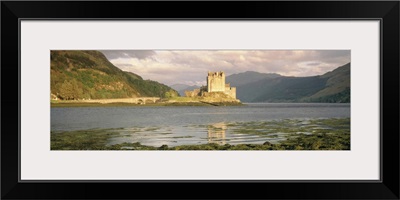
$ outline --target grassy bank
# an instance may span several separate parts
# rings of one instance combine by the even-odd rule
[[[192,99],[184,97],[179,97],[181,98],[166,99],[152,103],[149,102],[145,104],[130,103],[122,102],[104,103],[77,101],[72,100],[68,101],[59,101],[61,100],[56,101],[52,100],[51,103],[51,107],[114,107],[139,106],[143,107],[148,106],[234,106],[243,105],[242,103],[238,102],[223,101],[219,102],[214,102],[202,101],[194,99]]]
[[[158,147],[142,145],[138,142],[132,143],[123,143],[111,145],[107,144],[110,139],[117,137],[124,137],[119,134],[119,131],[124,129],[96,129],[80,131],[60,132],[51,132],[51,150],[350,150],[350,118],[344,118],[338,119],[334,118],[332,119],[319,119],[306,121],[296,120],[286,120],[259,122],[234,123],[228,124],[228,128],[232,128],[236,133],[245,134],[262,134],[266,136],[266,140],[261,144],[241,144],[233,145],[229,144],[221,145],[213,143],[194,145],[189,145],[171,146],[163,145]],[[276,143],[269,142],[268,137],[272,138],[284,136],[285,138]]]
[[[51,107],[141,107],[162,106],[237,106],[242,105],[244,104],[236,103],[224,102],[218,103],[208,104],[210,103],[196,102],[175,102],[155,103],[144,104],[124,103],[109,103],[105,104],[99,103],[87,103],[73,102],[69,102],[67,103],[51,103]]]

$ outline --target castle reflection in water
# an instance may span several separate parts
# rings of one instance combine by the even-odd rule
[[[221,123],[216,123],[209,126],[208,127],[208,143],[215,143],[221,145],[227,144],[226,143],[226,131],[227,127],[225,123],[223,122],[219,122]]]

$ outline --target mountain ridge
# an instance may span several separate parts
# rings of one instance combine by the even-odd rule
[[[150,96],[159,97],[165,97],[166,93],[170,94],[173,93],[177,95],[177,92],[168,86],[151,80],[143,80],[143,78],[135,73],[123,71],[108,61],[104,54],[98,51],[64,50],[52,50],[50,59],[51,73],[50,71],[51,81],[51,97],[63,100],[92,99],[123,98]]]
[[[226,78],[227,82],[230,82],[232,87],[237,87],[237,98],[244,102],[325,102],[348,103],[350,102],[350,62],[331,71],[321,75],[305,77],[294,77],[282,76],[278,74],[273,74],[273,76],[265,76],[269,74],[257,73],[257,77],[251,77],[248,72],[231,75]],[[238,81],[238,80],[248,79],[247,83],[243,84],[243,81]]]

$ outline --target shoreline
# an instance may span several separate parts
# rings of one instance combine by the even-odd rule
[[[284,104],[288,103],[293,104],[310,104],[308,103],[317,104],[351,104],[349,103],[331,103],[309,102],[253,102],[248,102],[244,103],[240,102],[215,102],[193,101],[188,101],[178,102],[180,101],[161,102],[141,104],[134,103],[120,102],[104,103],[94,102],[90,102],[76,101],[70,100],[72,101],[51,101],[50,106],[51,108],[64,107],[146,107],[169,106],[200,106],[204,107],[215,106],[246,106],[246,104],[274,104]]]
[[[166,106],[241,106],[245,105],[239,102],[209,102],[197,101],[177,102],[158,102],[154,103],[138,104],[136,103],[118,102],[102,103],[98,102],[94,102],[74,101],[51,101],[50,105],[52,108],[55,107],[145,107]]]

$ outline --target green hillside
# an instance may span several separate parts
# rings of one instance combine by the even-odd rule
[[[257,81],[261,80],[266,79],[281,77],[281,75],[274,73],[262,73],[251,71],[246,71],[246,72],[238,74],[233,74],[229,76],[226,77],[226,83],[229,83],[234,86],[240,86],[251,83]]]
[[[172,93],[177,94],[177,92],[171,88],[155,81],[145,80],[138,75],[130,72],[125,72],[118,68],[108,61],[106,57],[99,51],[57,51],[51,50],[51,92],[52,96],[56,96],[60,99],[65,100],[88,99],[122,98],[135,97],[165,97],[166,93],[169,95]]]
[[[256,74],[257,76],[253,78],[248,72],[236,75],[233,77],[226,77],[232,82],[244,82],[242,81],[237,81],[245,78],[252,81],[242,85],[238,85],[230,84],[237,87],[237,98],[244,102],[331,102],[350,103],[350,63],[349,63],[323,75],[308,77],[300,77],[270,76],[259,79],[260,74]]]
[[[319,77],[327,79],[325,86],[325,88],[310,96],[303,99],[304,101],[329,102],[350,102],[350,63],[347,64],[336,69]]]
[[[239,86],[237,90],[238,92],[238,97],[241,101],[254,102],[295,102],[306,96],[309,96],[315,93],[324,88],[326,79],[322,79],[317,76],[312,77],[282,77],[270,79],[270,78],[244,85],[245,86]]]

